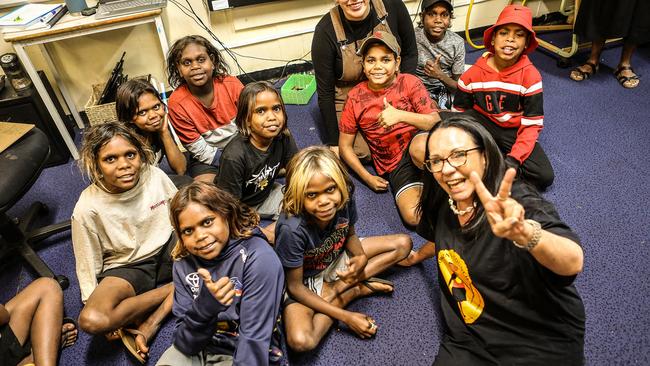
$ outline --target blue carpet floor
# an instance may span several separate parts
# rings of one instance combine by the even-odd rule
[[[545,196],[555,203],[562,217],[581,237],[585,254],[584,272],[578,276],[576,284],[586,306],[587,324],[585,351],[588,365],[650,365],[650,313],[647,309],[650,293],[649,199],[650,145],[650,47],[640,48],[632,61],[642,81],[636,90],[624,90],[611,75],[620,54],[620,46],[604,51],[599,73],[581,84],[568,79],[569,70],[557,68],[555,58],[538,51],[530,57],[543,75],[545,107],[545,128],[539,139],[555,168],[556,180]],[[335,327],[314,352],[290,356],[291,365],[430,365],[437,352],[440,336],[439,293],[434,262],[430,261],[410,269],[398,269],[387,275],[396,285],[394,295],[358,300],[350,308],[373,315],[381,328],[373,340],[360,340],[346,330]],[[46,169],[32,189],[10,212],[17,216],[26,211],[30,201],[41,200],[50,207],[52,213],[39,224],[58,222],[69,218],[79,194],[86,185],[74,161],[64,165]],[[392,197],[388,194],[374,194],[361,184],[357,184],[357,199],[360,215],[357,232],[364,236],[407,231],[400,222]],[[62,352],[61,365],[135,365],[119,342],[109,343],[102,337],[93,337],[82,333],[76,345]],[[52,237],[38,252],[55,271],[69,276],[72,285],[65,292],[65,309],[68,316],[76,317],[81,309],[79,290],[74,269],[74,261],[69,232]],[[315,98],[306,106],[288,106],[289,124],[301,148],[319,142],[314,123]],[[18,261],[12,261],[0,270],[0,301],[5,302],[33,279],[33,274]],[[168,320],[152,343],[150,365],[154,363],[172,341],[172,322]],[[466,59],[471,64],[481,53],[472,51]],[[417,247],[424,242],[411,232]],[[577,55],[576,60],[583,60],[585,55]]]

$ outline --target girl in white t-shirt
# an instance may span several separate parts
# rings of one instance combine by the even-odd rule
[[[153,165],[153,153],[139,135],[124,125],[117,123],[108,123],[92,127],[86,131],[81,151],[80,166],[92,183],[81,194],[73,212],[72,221],[72,238],[82,302],[86,303],[79,316],[79,327],[90,334],[105,334],[109,340],[121,338],[130,353],[143,364],[148,352],[147,342],[157,331],[161,322],[171,310],[173,289],[171,282],[171,265],[170,252],[176,240],[168,213],[168,203],[177,190],[166,174]],[[129,329],[134,324],[139,324],[136,329]]]

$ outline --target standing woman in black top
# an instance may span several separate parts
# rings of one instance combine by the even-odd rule
[[[322,141],[338,154],[338,121],[349,90],[363,78],[361,57],[356,54],[357,48],[368,36],[377,31],[388,31],[396,37],[401,48],[401,72],[414,73],[417,63],[417,46],[412,22],[406,6],[401,0],[336,0],[337,5],[321,18],[315,29],[311,50],[317,84],[318,103],[323,119],[323,124],[318,126]],[[357,135],[355,142],[355,151],[360,158],[369,158],[369,151],[367,145],[361,136]]]

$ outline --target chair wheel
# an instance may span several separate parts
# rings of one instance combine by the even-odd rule
[[[69,286],[69,280],[66,276],[62,275],[55,275],[54,278],[58,283],[60,286],[62,290],[66,290]]]
[[[559,57],[556,63],[559,68],[561,68],[565,69],[570,67],[571,66],[571,62],[570,59],[562,57]]]

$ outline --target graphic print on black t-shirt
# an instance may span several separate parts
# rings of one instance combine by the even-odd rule
[[[313,249],[306,251],[304,254],[303,266],[305,270],[314,270],[321,271],[325,269],[338,258],[342,251],[348,235],[349,229],[349,218],[338,217],[338,222],[330,234],[323,240],[323,244]]]
[[[259,172],[252,174],[251,178],[246,183],[246,189],[251,185],[255,186],[254,187],[254,191],[257,192],[263,190],[268,186],[270,181],[276,176],[276,172],[280,165],[280,161],[272,167],[265,165]]]
[[[438,254],[438,264],[446,285],[452,296],[456,301],[462,317],[466,324],[473,324],[481,315],[484,308],[484,300],[477,288],[473,284],[466,264],[459,254],[452,249],[447,250],[440,250]]]

